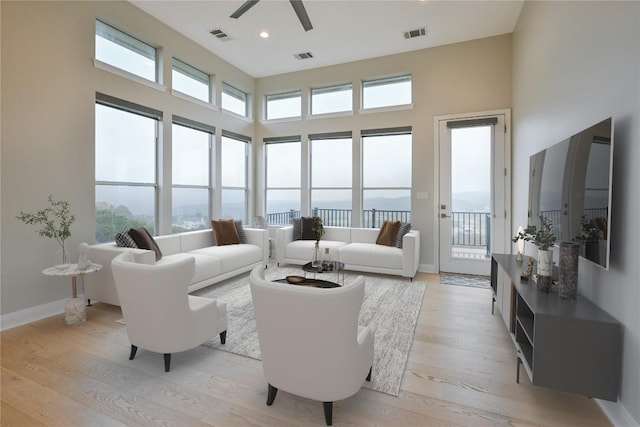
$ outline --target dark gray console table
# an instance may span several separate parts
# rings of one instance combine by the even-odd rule
[[[576,302],[560,299],[556,293],[542,293],[537,291],[535,285],[520,281],[520,275],[528,261],[517,262],[514,255],[492,254],[491,278],[492,302],[499,310],[515,344],[517,360],[517,381],[519,381],[520,366],[523,366],[532,384],[612,401],[617,401],[620,377],[621,351],[621,326],[615,319],[579,294]]]

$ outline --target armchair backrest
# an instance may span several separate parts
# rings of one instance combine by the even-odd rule
[[[134,255],[128,250],[114,258],[111,265],[120,304],[130,340],[143,347],[148,343],[165,340],[169,337],[182,334],[192,326],[193,318],[190,314],[187,285],[195,273],[195,261],[193,257],[186,257],[173,260],[163,259],[161,263],[150,265],[135,262]]]
[[[265,377],[270,384],[306,397],[322,400],[321,396],[335,395],[335,390],[355,381],[359,387],[363,379],[354,373],[362,370],[356,367],[360,359],[358,348],[358,317],[364,298],[364,279],[361,275],[354,281],[338,288],[324,289],[270,282],[264,279],[264,270],[256,267],[250,274],[250,283]]]

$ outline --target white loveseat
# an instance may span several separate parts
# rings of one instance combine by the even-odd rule
[[[117,247],[114,242],[89,246],[89,260],[103,266],[103,270],[84,276],[85,296],[90,302],[97,301],[120,306],[111,268],[113,258],[125,251],[132,251],[137,262],[162,264],[189,257],[195,258],[195,272],[188,286],[188,292],[194,291],[250,270],[258,265],[267,266],[269,256],[268,229],[244,228],[246,243],[240,244],[216,246],[212,229],[195,231],[154,237],[163,255],[160,260],[155,261],[155,253],[151,250]]]
[[[319,244],[322,254],[325,248],[329,248],[332,260],[344,263],[347,270],[397,275],[413,278],[418,270],[420,246],[420,231],[412,230],[403,236],[401,248],[375,244],[380,229],[362,228],[332,227],[324,227],[325,233]],[[310,261],[315,240],[294,240],[293,225],[276,229],[276,256],[278,264],[295,264],[302,265]]]

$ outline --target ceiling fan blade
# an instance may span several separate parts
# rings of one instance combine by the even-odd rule
[[[247,0],[229,17],[236,19],[243,15],[243,14],[256,4],[257,4],[259,0]]]
[[[301,0],[289,0],[304,29],[306,32],[314,28],[311,23],[305,8]]]

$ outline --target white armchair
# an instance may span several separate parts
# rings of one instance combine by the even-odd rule
[[[264,269],[257,267],[250,274],[250,283],[265,378],[268,384],[267,406],[271,406],[279,389],[310,399],[322,401],[327,425],[332,425],[333,402],[350,397],[358,391],[365,379],[370,380],[374,354],[374,344],[373,331],[368,327],[358,327],[358,318],[364,295],[364,279],[361,275],[354,281],[338,288],[324,289],[270,282],[264,279]]]
[[[153,264],[137,263],[132,252],[126,251],[114,258],[111,265],[118,296],[131,346],[130,361],[134,358],[138,347],[164,354],[165,372],[169,372],[172,353],[193,349],[219,333],[222,344],[226,341],[227,319],[226,304],[210,299],[188,295],[187,286],[195,271],[195,262],[193,257],[184,258],[161,264]]]

